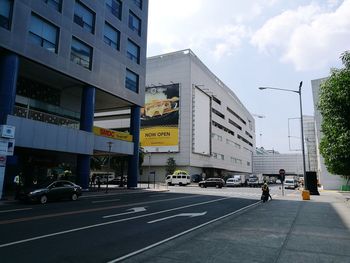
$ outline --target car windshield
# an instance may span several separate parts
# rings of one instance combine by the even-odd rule
[[[294,181],[292,180],[287,180],[284,182],[289,183],[294,183]]]

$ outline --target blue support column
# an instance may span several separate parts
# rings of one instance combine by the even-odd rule
[[[1,54],[0,59],[0,124],[6,124],[8,114],[12,114],[15,102],[17,78],[19,69],[19,58],[17,54],[11,53],[4,53],[6,54]]]
[[[83,88],[82,99],[81,105],[80,124],[80,130],[83,130],[88,132],[92,132],[94,116],[95,100],[95,88],[92,86],[88,86]]]
[[[133,154],[133,155],[129,157],[128,168],[128,174],[127,187],[130,188],[135,188],[137,187],[137,183],[139,172],[139,148],[140,126],[140,107],[138,106],[132,106],[131,111],[130,128],[130,132],[133,136],[134,149]]]
[[[78,172],[77,183],[84,189],[88,189],[89,185],[90,167],[90,155],[87,155],[79,154],[77,158],[77,174]]]
[[[93,128],[94,113],[95,103],[95,88],[92,86],[88,86],[83,88],[81,107],[80,122],[80,130],[86,131],[88,132],[92,132]],[[79,154],[77,160],[77,182],[81,185],[83,189],[88,189],[89,185],[90,166],[90,162],[91,156],[87,155]]]

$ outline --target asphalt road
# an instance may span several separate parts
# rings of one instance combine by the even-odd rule
[[[259,189],[246,191],[252,191],[250,198],[229,194],[238,190],[228,189],[201,189],[188,187],[184,190],[178,187],[174,187],[168,192],[136,191],[124,193],[84,197],[74,202],[70,201],[49,203],[45,205],[25,205],[17,204],[0,206],[0,254],[2,263],[15,262],[117,262],[135,254],[151,248],[159,244],[191,231],[206,231],[201,227],[238,212],[259,202]]]

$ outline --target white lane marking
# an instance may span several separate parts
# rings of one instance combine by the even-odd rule
[[[242,211],[261,203],[261,200],[257,202],[252,204],[235,211],[232,212],[225,215],[209,221],[207,222],[192,228],[184,231],[171,237],[165,239],[161,241],[155,243],[139,250],[133,252],[118,258],[107,262],[108,263],[114,263],[119,262],[126,259],[146,251],[160,245],[186,234],[198,229],[215,222]]]
[[[230,197],[224,197],[226,198],[222,198],[208,201],[179,207],[174,208],[156,212],[137,216],[106,222],[87,226],[68,230],[63,231],[49,234],[21,240],[8,243],[0,244],[0,248],[14,245],[45,238],[60,235],[79,231],[92,228],[108,225],[140,218],[150,216],[167,212],[195,206],[216,202],[232,198]]]
[[[102,193],[102,189],[100,194],[98,192],[95,194],[84,195],[84,193],[78,198],[85,198],[102,197],[114,196],[123,195],[127,195],[132,193],[133,194],[149,194],[149,192],[135,192],[135,190],[131,190],[123,191],[119,193],[107,193],[109,194]]]
[[[126,211],[130,210],[132,211],[116,214],[104,216],[101,218],[106,218],[115,217],[119,216],[124,215],[140,212],[146,211],[146,208],[144,207],[137,207],[129,209]]]
[[[27,210],[31,210],[33,208],[21,208],[23,209],[18,209],[6,210],[0,211],[0,213],[12,212],[21,211]]]
[[[198,213],[183,213],[170,216],[162,218],[147,222],[148,224],[149,222],[149,224],[158,222],[169,219],[177,217],[191,217],[189,218],[195,217],[202,216],[206,214],[208,212],[204,211],[206,212]]]
[[[102,200],[96,201],[92,201],[92,203],[102,203],[109,202],[120,201],[120,199],[110,199],[108,200]]]
[[[158,197],[166,195],[167,194],[159,194],[155,195],[151,195],[148,197]]]

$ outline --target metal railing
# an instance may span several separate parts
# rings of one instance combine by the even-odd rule
[[[62,126],[71,127],[69,128],[79,129],[79,121],[74,120],[56,115],[51,114],[19,106],[15,106],[14,109],[14,115],[20,117],[39,121],[43,122],[57,125]]]

